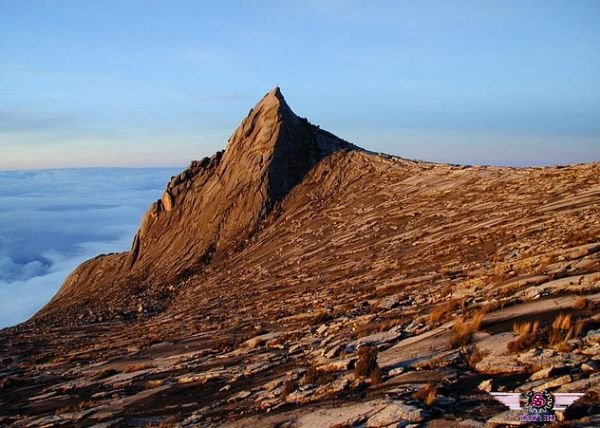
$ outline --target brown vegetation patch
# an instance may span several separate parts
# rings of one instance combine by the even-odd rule
[[[148,369],[154,367],[150,364],[146,363],[138,363],[136,364],[130,365],[126,367],[123,371],[125,373],[130,373],[142,370]]]
[[[303,377],[301,381],[302,385],[308,385],[312,384],[317,385],[325,385],[333,381],[335,377],[332,373],[328,373],[324,372],[318,370],[315,365],[310,365]]]
[[[426,406],[431,406],[434,402],[437,395],[437,388],[432,384],[428,384],[417,390],[414,394],[413,393],[414,398],[422,402]]]
[[[357,378],[364,377],[370,377],[374,383],[378,383],[381,379],[381,375],[379,367],[378,368],[377,357],[378,351],[376,346],[364,346],[358,349],[358,358],[355,365],[354,373]]]
[[[482,312],[476,312],[471,319],[466,321],[461,319],[457,319],[454,324],[453,329],[453,333],[450,341],[453,348],[455,347],[464,346],[470,343],[472,335],[480,329],[481,323],[485,314]]]
[[[358,326],[356,330],[356,337],[358,338],[367,336],[376,333],[386,331],[394,327],[403,323],[403,319],[393,318],[395,319],[390,319],[378,321],[371,322]]]
[[[539,320],[513,324],[513,332],[518,335],[516,339],[507,344],[508,350],[513,353],[520,352],[535,346],[542,347],[548,346],[553,347],[561,352],[569,352],[573,350],[573,346],[568,342],[573,339],[582,337],[585,331],[585,320],[581,318],[574,322],[571,314],[559,313],[555,318],[550,326],[540,327]]]
[[[458,308],[464,306],[464,299],[452,299],[448,301],[433,308],[429,315],[429,323],[432,328],[438,325],[447,318],[449,314],[453,312]]]

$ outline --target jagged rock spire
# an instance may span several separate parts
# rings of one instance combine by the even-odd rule
[[[275,87],[257,103],[230,138],[225,151],[191,164],[189,168],[172,178],[160,199],[156,201],[144,215],[129,252],[95,259],[85,263],[69,276],[56,298],[66,298],[85,292],[85,288],[93,288],[100,298],[127,284],[169,280],[188,275],[206,266],[212,258],[225,252],[252,234],[259,224],[304,176],[324,157],[336,151],[356,149],[356,147],[309,123],[306,119],[298,117],[287,104],[279,88]],[[52,301],[44,311],[54,306]]]

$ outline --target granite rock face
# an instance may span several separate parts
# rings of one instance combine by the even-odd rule
[[[0,426],[173,426],[177,427],[412,426],[492,426],[513,423],[514,416],[486,392],[522,392],[543,388],[556,392],[586,392],[584,397],[561,415],[566,425],[598,426],[600,341],[600,163],[561,167],[515,168],[437,164],[372,153],[345,142],[292,113],[277,87],[255,106],[230,139],[225,151],[192,163],[169,181],[162,196],[145,213],[129,253],[101,255],[77,267],[51,302],[30,321],[0,332]]]
[[[325,157],[337,151],[354,150],[358,148],[309,123],[306,119],[296,116],[287,104],[279,88],[274,88],[257,104],[230,138],[226,149],[209,158],[193,162],[190,167],[171,179],[161,198],[152,204],[144,215],[129,252],[98,257],[87,262],[71,274],[53,301],[38,314],[39,318],[81,310],[81,299],[102,302],[93,309],[95,317],[111,318],[116,312],[126,314],[132,309],[122,304],[130,296],[132,286],[151,291],[152,296],[141,296],[142,300],[151,300],[146,306],[161,306],[160,298],[164,291],[149,284],[158,282],[165,283],[186,277],[206,266],[211,260],[255,233],[259,224],[305,176],[312,167]],[[106,302],[113,300],[117,308],[107,313]]]

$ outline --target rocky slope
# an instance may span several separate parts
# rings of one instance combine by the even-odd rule
[[[152,204],[141,220],[141,224],[128,253],[100,256],[84,264],[71,274],[54,299],[36,316],[46,320],[58,317],[61,323],[67,317],[78,317],[87,321],[117,317],[128,318],[142,307],[154,312],[163,309],[172,290],[164,287],[165,282],[176,284],[209,264],[213,257],[217,257],[253,234],[260,223],[317,162],[334,152],[352,150],[356,147],[320,129],[294,114],[285,101],[279,89],[275,88],[256,105],[232,136],[225,151],[216,153],[213,157],[192,162],[189,168],[171,179],[161,198]]]
[[[600,333],[600,163],[546,168],[509,168],[447,165],[412,161],[363,151],[294,115],[276,88],[258,103],[231,138],[225,152],[195,163],[170,181],[162,197],[147,211],[129,253],[101,256],[83,264],[67,280],[56,297],[29,322],[0,333],[0,424],[19,426],[311,426],[394,426],[411,423],[427,426],[494,426],[514,422],[516,417],[484,392],[540,389],[587,394],[567,411],[557,413],[563,424],[598,425]]]

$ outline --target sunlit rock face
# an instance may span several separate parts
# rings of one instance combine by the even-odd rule
[[[226,149],[200,161],[195,161],[185,170],[171,179],[160,199],[153,203],[144,215],[129,252],[101,257],[86,262],[69,277],[55,298],[38,316],[43,316],[58,311],[63,314],[80,310],[78,302],[81,296],[93,297],[95,315],[105,318],[134,311],[138,304],[128,298],[132,288],[151,307],[158,310],[164,307],[166,293],[162,284],[183,279],[202,269],[214,258],[242,242],[256,231],[257,227],[319,161],[337,151],[359,150],[356,146],[342,140],[299,117],[290,109],[279,89],[274,87],[250,112],[230,138]],[[114,302],[109,310],[106,303],[110,301]]]
[[[518,168],[449,165],[409,160],[362,150],[324,131],[292,113],[277,88],[257,104],[230,139],[226,151],[193,163],[171,179],[160,199],[145,214],[129,252],[99,256],[75,269],[53,301],[29,322],[0,333],[0,426],[46,426],[53,423],[68,426],[150,426],[162,423],[180,427],[315,426],[393,426],[412,423],[430,426],[480,426],[493,417],[498,424],[513,424],[515,416],[486,392],[523,392],[541,388],[558,393],[586,393],[562,416],[582,426],[600,426],[598,410],[600,333],[600,163],[564,167]]]

